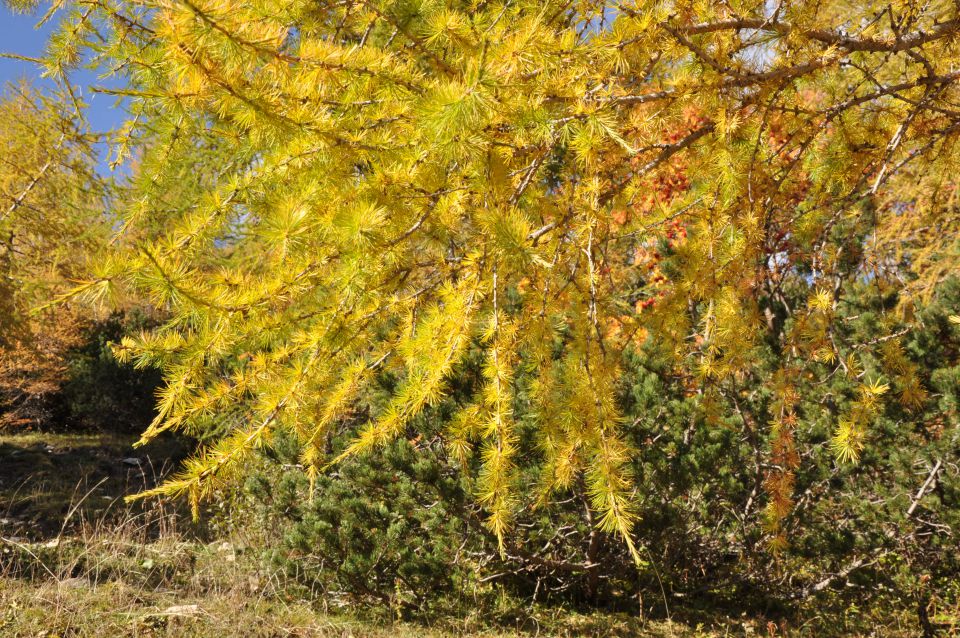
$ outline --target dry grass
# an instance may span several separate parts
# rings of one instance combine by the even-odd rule
[[[536,624],[515,630],[489,630],[449,627],[431,627],[389,622],[374,623],[327,615],[302,602],[284,602],[253,597],[245,599],[224,596],[182,597],[172,592],[158,592],[145,596],[118,582],[88,589],[49,582],[41,587],[26,589],[11,588],[0,591],[0,607],[6,610],[0,621],[2,635],[12,637],[92,636],[247,637],[270,637],[445,638],[456,636],[503,638],[510,636],[648,636],[652,638],[706,636],[701,633],[662,623],[649,624],[642,629],[634,623],[571,619],[565,626],[538,632]]]

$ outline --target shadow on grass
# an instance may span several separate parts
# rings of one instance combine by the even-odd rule
[[[123,504],[123,498],[153,486],[171,472],[188,453],[188,446],[172,437],[163,437],[147,446],[134,449],[135,436],[95,433],[83,434],[21,433],[0,436],[0,537],[42,540],[57,537],[83,521],[107,520],[112,512],[129,511]]]

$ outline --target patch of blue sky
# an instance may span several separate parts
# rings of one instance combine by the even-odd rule
[[[127,118],[122,101],[111,95],[99,94],[92,90],[94,86],[116,88],[120,85],[120,81],[112,78],[101,78],[97,71],[81,68],[71,74],[70,81],[82,102],[86,104],[85,117],[93,132],[106,133],[119,127]],[[4,8],[0,8],[0,53],[9,54],[23,58],[38,58],[43,56],[48,38],[56,27],[55,19],[38,27],[41,15],[25,15],[15,14]],[[52,80],[41,76],[42,70],[30,60],[2,57],[0,61],[0,85],[5,87],[10,83],[26,80],[38,89],[51,92],[56,88]],[[105,140],[97,145],[98,169],[103,174],[109,174],[110,147]]]

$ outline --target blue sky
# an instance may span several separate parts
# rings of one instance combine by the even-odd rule
[[[0,52],[32,57],[38,57],[42,55],[47,37],[53,28],[49,23],[39,30],[35,28],[41,16],[21,15],[13,14],[0,4]],[[71,80],[82,92],[84,101],[89,105],[87,116],[92,128],[99,132],[109,130],[119,125],[125,119],[122,111],[114,106],[116,98],[109,96],[90,92],[89,85],[116,84],[99,80],[94,73],[79,70]],[[26,78],[39,87],[50,86],[50,82],[40,78],[38,67],[29,62],[0,57],[0,85],[4,86],[9,82]],[[108,171],[105,160],[106,148],[100,150],[102,171]]]

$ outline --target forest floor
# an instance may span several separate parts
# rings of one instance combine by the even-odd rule
[[[286,590],[246,538],[220,536],[215,529],[194,527],[185,514],[162,503],[127,506],[122,497],[151,486],[174,467],[187,450],[172,439],[134,449],[132,435],[24,433],[0,436],[0,637],[39,638],[154,636],[193,637],[447,638],[452,637],[561,636],[683,638],[813,636],[801,629],[790,631],[761,619],[726,618],[703,625],[608,614],[578,614],[567,610],[533,609],[516,620],[495,625],[477,618],[445,619],[433,625],[403,623],[388,617],[362,620],[324,601],[299,599]],[[911,636],[889,628],[877,636]]]

